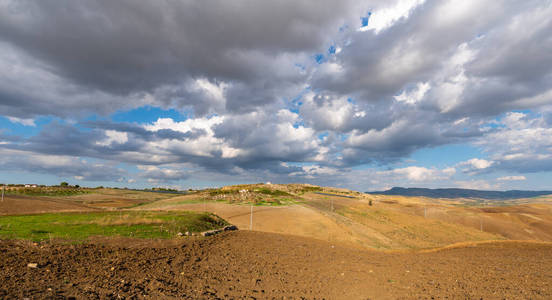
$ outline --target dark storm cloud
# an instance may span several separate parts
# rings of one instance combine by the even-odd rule
[[[294,74],[287,80],[290,71],[275,72],[283,62],[294,68],[294,59],[278,59],[286,53],[295,54],[313,51],[327,41],[327,32],[333,32],[343,21],[343,17],[351,13],[351,6],[342,1],[286,1],[260,2],[243,0],[235,1],[126,1],[5,1],[0,12],[0,40],[47,65],[35,66],[75,85],[83,93],[98,91],[115,96],[127,96],[147,92],[153,93],[163,86],[180,86],[199,78],[206,78],[211,81],[222,80],[237,85],[237,91],[230,90],[230,94],[238,97],[242,107],[247,105],[247,100],[241,86],[257,86],[261,89],[274,81],[281,84],[298,77]],[[253,106],[273,101],[274,97],[267,94],[251,100]],[[174,103],[179,107],[195,103],[193,99],[189,99],[184,95]],[[175,99],[156,99],[156,104],[171,104]],[[53,99],[51,105],[59,106],[67,99]],[[109,104],[114,108],[125,106],[123,101]],[[12,96],[21,102],[25,102],[25,94]],[[194,97],[194,91],[186,91],[188,95]]]

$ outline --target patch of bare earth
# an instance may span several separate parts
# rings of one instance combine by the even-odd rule
[[[0,216],[5,215],[33,214],[42,213],[67,212],[78,211],[93,211],[121,209],[169,198],[174,197],[174,194],[168,194],[147,192],[126,190],[104,189],[92,189],[90,193],[67,196],[35,196],[16,194],[11,194],[5,195],[3,201],[0,201]]]
[[[0,201],[0,215],[32,214],[36,213],[57,212],[82,211],[92,211],[94,209],[82,204],[54,198],[55,197],[42,197],[19,195],[8,195],[10,196],[5,196],[3,201]]]
[[[183,298],[187,299],[246,298],[272,298],[293,297],[341,299],[458,298],[550,299],[552,295],[552,248],[551,244],[509,242],[473,244],[430,252],[382,252],[348,248],[313,239],[270,233],[241,231],[221,234],[211,238],[185,238],[164,244],[156,242],[151,245],[135,244],[130,248],[125,240],[106,243],[99,241],[79,245],[57,244],[33,244],[26,242],[0,241],[0,298],[21,298],[74,297],[84,299],[107,298],[144,298],[157,299]],[[37,268],[27,267],[28,263],[37,263]]]

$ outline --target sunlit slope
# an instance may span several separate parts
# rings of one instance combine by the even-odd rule
[[[365,246],[388,249],[423,248],[437,247],[459,242],[468,241],[498,240],[505,238],[499,235],[483,231],[461,224],[433,218],[424,215],[424,208],[422,204],[416,204],[411,201],[405,202],[394,200],[372,200],[372,205],[369,204],[370,199],[358,199],[307,194],[305,204],[335,219],[346,219],[351,230],[358,228],[367,228]],[[369,234],[372,232],[378,235]],[[421,215],[417,214],[421,211]]]
[[[512,239],[552,241],[551,205],[545,204],[529,204],[493,207],[488,206],[480,207],[463,199],[447,200],[415,197],[368,195],[342,189],[317,187],[308,185],[268,185],[258,184],[225,187],[221,189],[199,191],[193,194],[162,200],[138,207],[135,209],[158,210],[188,210],[212,212],[244,230],[251,228],[256,231],[282,233],[315,238],[351,246],[384,249],[413,249],[439,247],[461,242]],[[251,206],[253,206],[253,218],[251,218]]]
[[[391,196],[376,196],[373,202],[383,209],[418,216],[426,216],[426,218],[457,224],[502,236],[507,239],[552,241],[552,199],[548,197],[541,197],[489,202],[474,204],[479,199],[456,199],[452,200],[417,197]]]

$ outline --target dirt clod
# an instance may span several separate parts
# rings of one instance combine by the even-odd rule
[[[28,262],[27,267],[31,268],[35,269],[33,268],[38,268],[38,264],[36,263],[29,263]]]

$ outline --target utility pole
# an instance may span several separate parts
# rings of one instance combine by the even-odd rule
[[[483,231],[482,219],[480,217],[480,231]]]
[[[3,203],[4,201],[4,195],[5,185],[3,185],[2,188],[2,194],[1,199]]]
[[[253,216],[253,203],[252,201],[250,208],[250,229],[252,232]]]

